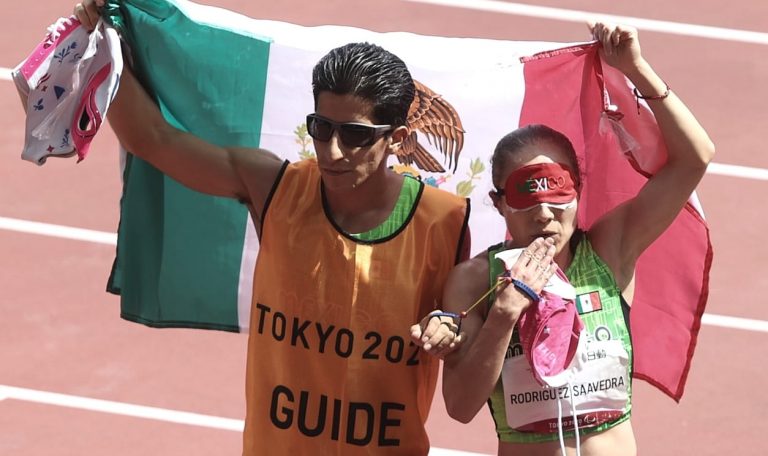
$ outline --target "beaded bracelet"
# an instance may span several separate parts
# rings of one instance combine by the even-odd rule
[[[649,100],[660,100],[664,99],[668,97],[670,93],[670,89],[669,85],[665,83],[666,88],[664,93],[657,95],[648,95],[648,96],[640,94],[637,88],[633,88],[633,92],[636,99],[636,103],[638,115],[640,114],[640,106],[639,101],[640,99]]]

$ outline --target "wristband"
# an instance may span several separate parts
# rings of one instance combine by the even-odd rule
[[[461,315],[455,313],[442,311],[438,311],[430,314],[429,315],[430,319],[434,317],[442,317],[444,316],[449,317],[453,319],[457,319],[461,317]]]
[[[452,312],[439,311],[433,313],[429,315],[429,320],[434,317],[442,317],[444,316],[452,318],[454,321],[458,320],[457,328],[456,329],[455,334],[458,335],[461,333],[461,324],[463,319],[466,315],[466,312],[462,312],[461,314],[452,313]],[[441,322],[442,325],[448,322]]]
[[[540,296],[532,289],[526,284],[516,279],[512,279],[511,281],[515,288],[519,290],[534,302],[540,302]]]

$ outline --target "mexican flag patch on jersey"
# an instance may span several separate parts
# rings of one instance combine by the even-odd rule
[[[598,291],[594,291],[586,294],[577,295],[576,299],[576,303],[577,309],[579,314],[583,314],[595,311],[601,310],[602,308],[599,292]]]

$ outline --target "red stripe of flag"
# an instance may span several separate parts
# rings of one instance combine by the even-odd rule
[[[579,227],[588,228],[599,216],[637,193],[649,174],[665,161],[666,153],[653,117],[646,108],[638,115],[634,97],[622,74],[608,66],[602,67],[595,45],[585,45],[525,58],[525,95],[519,126],[535,123],[543,123],[564,133],[571,139],[582,163],[583,189],[579,205]],[[699,213],[689,203],[668,229],[643,255],[637,265],[635,294],[631,315],[631,328],[634,347],[634,375],[649,382],[677,401],[682,396],[708,294],[708,279],[712,256],[708,227]],[[614,134],[600,131],[601,117],[607,102],[604,97],[603,86],[608,88],[610,103],[616,105],[624,116],[622,125],[641,146],[631,163],[622,153]]]

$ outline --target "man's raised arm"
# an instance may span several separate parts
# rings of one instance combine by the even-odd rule
[[[272,187],[284,161],[272,153],[261,149],[218,146],[175,128],[166,121],[157,105],[149,96],[130,69],[126,67],[123,72],[118,92],[108,111],[108,120],[118,139],[127,150],[150,163],[168,176],[197,191],[213,195],[237,198],[249,202],[255,214],[261,214],[265,200]],[[76,5],[74,13],[83,25],[90,30],[94,28],[99,16],[99,9],[103,4],[103,0],[87,0]]]

